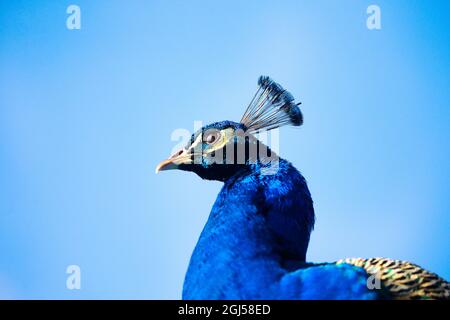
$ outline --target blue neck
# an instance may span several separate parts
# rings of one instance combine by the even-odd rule
[[[274,286],[283,275],[305,263],[306,252],[310,235],[314,222],[314,212],[309,191],[301,174],[287,161],[280,159],[279,170],[273,175],[262,174],[260,165],[254,165],[243,174],[237,174],[227,180],[218,196],[192,256],[183,288],[183,299],[257,299],[260,292],[265,299],[279,298],[279,290]]]

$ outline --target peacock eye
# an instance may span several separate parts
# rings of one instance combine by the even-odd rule
[[[208,133],[204,139],[204,143],[205,142],[208,144],[212,144],[216,142],[219,138],[220,136],[220,132],[217,131],[217,132]]]

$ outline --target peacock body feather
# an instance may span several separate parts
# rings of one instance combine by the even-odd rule
[[[365,259],[361,258],[350,258],[339,260],[336,265],[349,264],[364,269],[368,274],[373,276],[378,280],[385,295],[393,299],[400,300],[418,300],[441,299],[450,299],[450,283],[437,275],[426,270],[415,264],[405,261],[382,258],[376,258]]]

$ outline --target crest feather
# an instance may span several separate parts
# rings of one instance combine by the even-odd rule
[[[246,110],[240,122],[246,127],[248,131],[253,132],[264,130],[269,130],[286,125],[300,126],[303,122],[303,117],[300,108],[298,107],[301,103],[294,103],[294,97],[280,85],[267,76],[260,76],[258,82],[259,87],[255,95]]]

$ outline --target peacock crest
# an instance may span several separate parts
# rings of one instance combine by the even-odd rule
[[[244,125],[248,132],[257,132],[263,130],[267,131],[273,129],[286,125],[300,126],[303,122],[303,116],[299,106],[302,103],[295,103],[292,95],[280,85],[267,76],[260,76],[258,82],[258,89],[246,110],[240,122]]]

